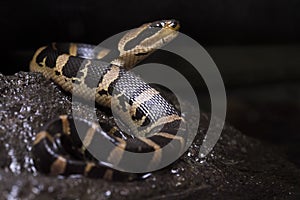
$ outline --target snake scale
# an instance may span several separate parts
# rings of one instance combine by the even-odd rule
[[[62,115],[46,124],[36,136],[33,145],[34,160],[38,170],[47,174],[56,175],[70,175],[77,174],[95,178],[103,178],[109,180],[131,179],[135,174],[113,169],[111,165],[122,166],[123,153],[127,151],[137,153],[154,152],[152,157],[143,165],[155,166],[171,154],[179,154],[183,151],[187,135],[177,135],[178,130],[185,132],[184,119],[174,106],[166,101],[159,92],[129,70],[146,57],[162,46],[174,39],[178,35],[179,23],[175,20],[161,20],[143,25],[126,33],[118,43],[118,56],[109,63],[101,61],[110,51],[106,49],[97,50],[94,45],[70,43],[55,43],[39,48],[35,53],[30,63],[30,71],[39,72],[56,83],[65,91],[88,100],[93,100],[99,105],[110,108],[114,107],[118,116],[123,123],[129,127],[130,133],[125,133],[128,137],[123,138],[124,134],[117,126],[110,127],[106,125],[88,121],[77,117]],[[93,144],[97,146],[99,153],[105,159],[105,163],[95,158],[88,150]],[[110,148],[102,148],[97,144],[100,140],[105,140],[113,144]],[[85,133],[82,141],[78,135],[78,126]],[[176,141],[175,145],[168,149],[163,148],[172,140]],[[99,130],[100,125],[105,132]]]

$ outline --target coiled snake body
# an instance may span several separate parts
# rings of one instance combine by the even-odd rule
[[[37,134],[34,142],[33,151],[36,166],[40,171],[54,175],[64,175],[81,174],[89,177],[104,178],[110,180],[129,178],[131,174],[112,169],[111,165],[122,167],[122,156],[125,151],[138,153],[149,152],[154,152],[152,157],[144,165],[155,166],[171,154],[181,154],[185,145],[186,136],[177,134],[178,130],[184,131],[184,121],[177,110],[162,97],[160,93],[128,70],[155,50],[176,37],[179,26],[178,22],[174,20],[164,20],[145,24],[138,28],[128,32],[118,43],[119,56],[110,63],[104,63],[99,60],[107,55],[110,51],[104,50],[97,51],[93,45],[71,43],[59,44],[54,43],[48,46],[39,48],[34,55],[30,65],[30,70],[41,73],[47,78],[52,80],[59,85],[66,91],[89,100],[94,100],[102,106],[113,107],[121,121],[132,131],[126,139],[121,137],[121,131],[116,127],[101,126],[106,133],[100,130],[98,124],[75,117],[63,115],[51,121]],[[88,149],[100,140],[106,140],[114,145],[106,148],[96,145],[104,161],[95,159]],[[177,145],[162,150],[171,140],[175,140]],[[82,140],[78,135],[78,126],[85,133]],[[127,48],[132,41],[136,41],[132,48]]]

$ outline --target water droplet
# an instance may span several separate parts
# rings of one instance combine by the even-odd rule
[[[179,169],[171,169],[171,173],[173,174],[178,173]]]
[[[200,162],[198,163],[202,164],[206,161],[204,160],[200,160]]]
[[[148,173],[144,175],[141,177],[144,179],[150,178],[149,177],[153,174],[149,173]]]
[[[40,190],[38,188],[34,187],[33,186],[32,191],[34,194],[39,194]]]
[[[13,149],[11,149],[8,153],[8,154],[11,158],[11,162],[9,166],[10,170],[14,173],[16,174],[20,174],[21,172],[21,167],[17,160],[16,155],[15,157],[15,153]]]
[[[183,184],[180,182],[176,182],[175,186],[177,187]]]
[[[103,194],[107,197],[111,196],[111,193],[113,193],[109,190],[108,190]]]
[[[205,156],[205,154],[201,153],[200,154],[200,158],[204,158]]]

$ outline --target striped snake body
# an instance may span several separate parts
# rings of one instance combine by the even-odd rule
[[[140,165],[146,165],[150,168],[157,165],[172,154],[179,154],[183,151],[187,135],[177,135],[178,131],[185,132],[184,120],[174,106],[166,101],[157,90],[153,88],[129,70],[139,62],[157,49],[176,37],[179,24],[174,20],[163,20],[145,24],[126,33],[118,43],[118,57],[109,63],[101,61],[110,51],[106,49],[97,50],[94,45],[67,43],[55,43],[39,48],[34,55],[30,65],[30,70],[34,72],[40,72],[47,78],[52,80],[64,90],[87,100],[93,100],[98,104],[106,107],[113,108],[118,117],[131,131],[127,138],[122,137],[123,133],[116,126],[110,127],[104,124],[99,124],[76,117],[62,115],[50,121],[36,136],[33,147],[34,160],[37,167],[40,171],[54,175],[64,175],[81,174],[88,177],[103,178],[108,180],[131,179],[134,175],[130,173],[126,173],[121,170],[115,170],[110,166],[116,166],[122,170],[123,156],[125,151],[140,153],[153,152],[153,156]],[[98,148],[100,160],[95,158],[90,151],[91,148]],[[177,142],[169,148],[164,148],[172,140]],[[78,132],[84,132],[83,138],[79,136]]]

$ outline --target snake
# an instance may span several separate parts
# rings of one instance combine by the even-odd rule
[[[173,104],[166,100],[158,90],[154,88],[130,70],[156,50],[172,41],[178,34],[179,24],[178,20],[160,20],[154,22],[146,23],[137,28],[128,31],[118,42],[117,47],[112,49],[98,48],[94,45],[83,43],[52,43],[37,49],[30,63],[30,71],[41,73],[45,78],[53,81],[63,90],[77,97],[93,101],[98,105],[112,109],[119,120],[128,128],[129,132],[122,131],[117,125],[112,126],[70,115],[60,115],[50,121],[38,131],[33,143],[33,149],[34,163],[38,170],[45,174],[66,176],[77,175],[94,178],[102,178],[108,180],[133,180],[141,174],[122,171],[122,164],[125,152],[141,153],[154,152],[148,160],[138,164],[151,167],[156,166],[165,159],[173,155],[181,155],[186,142],[186,128],[185,121],[180,112]],[[109,63],[102,60],[112,52],[117,53],[115,57]],[[89,149],[95,148],[103,160],[97,159]],[[168,148],[164,148],[172,141],[176,142]],[[79,136],[79,131],[83,133],[83,137]],[[113,145],[102,146],[101,143]],[[111,166],[119,166],[117,169]]]

